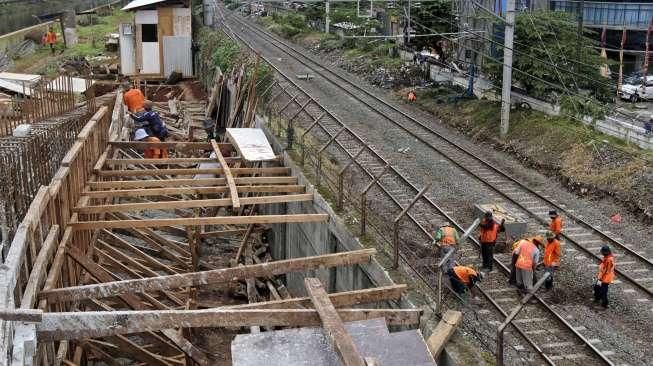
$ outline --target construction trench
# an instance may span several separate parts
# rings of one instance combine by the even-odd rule
[[[171,142],[151,143],[127,141],[131,131],[119,91],[81,129],[49,185],[40,187],[15,232],[2,269],[2,355],[2,364],[27,365],[117,365],[134,364],[161,365],[259,365],[264,359],[275,364],[296,364],[309,360],[328,365],[365,356],[367,364],[435,364],[429,349],[442,349],[445,339],[436,348],[428,347],[419,329],[422,312],[405,299],[406,286],[395,284],[374,257],[376,250],[365,248],[294,164],[287,153],[271,148],[263,129],[249,128],[261,120],[245,108],[220,140],[210,139],[203,123],[206,101],[172,101],[154,106],[162,114],[180,117],[167,122],[172,135]],[[169,159],[145,159],[142,155],[145,148],[166,148]],[[293,350],[255,346],[265,339],[276,344],[292,342]],[[395,347],[410,348],[411,353],[390,352]],[[325,332],[310,327],[322,324]],[[291,332],[278,329],[301,327]]]

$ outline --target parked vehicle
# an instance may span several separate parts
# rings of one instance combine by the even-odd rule
[[[634,103],[641,99],[648,100],[653,99],[653,76],[650,81],[649,79],[644,87],[643,80],[639,79],[631,80],[627,83],[625,82],[621,87],[621,89],[617,92],[621,99],[627,100]]]

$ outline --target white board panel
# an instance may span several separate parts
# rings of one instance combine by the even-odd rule
[[[120,32],[119,41],[120,61],[121,73],[124,75],[132,75],[136,74],[135,37],[135,28],[133,24],[129,23],[122,23],[119,28],[119,34]]]
[[[191,45],[192,41],[190,36],[163,36],[164,77],[167,77],[174,71],[182,73],[184,77],[192,77],[192,56]]]
[[[257,128],[227,128],[226,130],[228,139],[234,146],[244,160],[249,162],[274,160],[276,156],[263,131]]]
[[[135,12],[135,23],[138,24],[157,24],[158,22],[158,11],[156,10],[140,10]]]
[[[173,31],[175,36],[191,36],[191,13],[190,8],[173,8]]]
[[[159,74],[160,72],[159,42],[142,42],[142,65],[141,74]]]

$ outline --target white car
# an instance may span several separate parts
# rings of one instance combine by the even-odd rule
[[[621,88],[618,93],[621,99],[630,101],[634,103],[642,99],[648,100],[653,98],[653,76],[652,80],[648,80],[645,87],[643,83],[631,84],[623,84]]]

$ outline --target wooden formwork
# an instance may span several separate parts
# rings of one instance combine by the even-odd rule
[[[293,298],[275,287],[275,275],[370,262],[375,250],[369,249],[274,261],[269,258],[261,260],[254,255],[253,235],[264,225],[276,223],[325,222],[327,214],[257,215],[256,206],[313,201],[313,195],[280,163],[246,162],[239,156],[228,156],[234,149],[230,143],[167,142],[158,144],[135,142],[109,141],[123,130],[121,112],[103,106],[83,128],[62,162],[50,185],[40,187],[14,237],[4,267],[0,267],[0,279],[2,331],[0,356],[10,354],[13,360],[0,359],[0,364],[9,363],[24,365],[83,364],[88,360],[96,360],[112,365],[128,360],[135,364],[162,365],[208,365],[213,363],[206,351],[193,343],[192,327],[259,327],[323,325],[342,334],[341,322],[382,317],[391,325],[413,325],[419,322],[420,310],[382,309],[347,309],[351,306],[399,299],[406,286],[391,286],[327,295],[313,280],[311,298]],[[240,305],[211,304],[210,308],[198,309],[197,293],[200,286],[239,282],[246,283],[247,303]],[[218,267],[200,255],[205,239],[230,237],[239,243],[235,256],[226,267]],[[171,156],[166,159],[143,159],[141,153],[146,148],[167,148]],[[269,299],[257,294],[257,282],[270,289]],[[336,344],[349,357],[352,351],[350,341]],[[220,163],[219,167],[200,167],[202,163]]]

